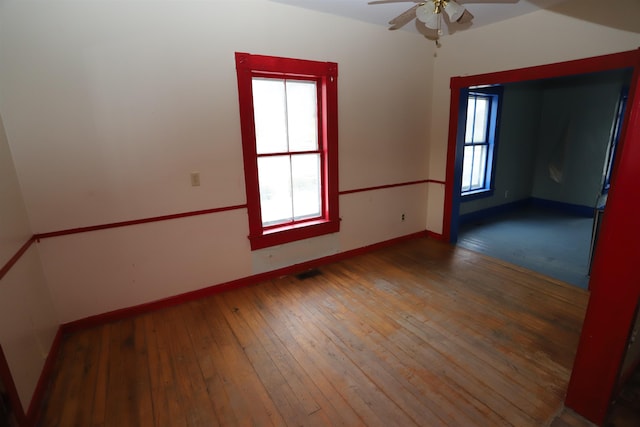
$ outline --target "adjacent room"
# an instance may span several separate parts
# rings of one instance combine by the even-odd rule
[[[586,289],[588,285],[591,258],[596,242],[597,223],[610,187],[611,173],[631,79],[631,70],[626,69],[560,78],[512,83],[500,86],[500,92],[487,100],[495,99],[495,130],[488,129],[491,119],[489,108],[482,111],[482,137],[469,136],[467,146],[487,143],[489,155],[479,152],[476,167],[472,168],[473,151],[468,157],[470,164],[464,166],[470,172],[463,176],[460,210],[458,244],[533,270]],[[471,104],[466,123],[472,129],[475,110]],[[473,100],[473,93],[486,95],[481,89],[469,89]]]
[[[322,425],[527,426],[604,423],[612,397],[636,365],[637,349],[627,351],[640,293],[630,267],[640,255],[633,182],[639,178],[640,114],[637,96],[640,4],[635,0],[620,0],[611,8],[596,0],[413,1],[317,0],[0,0],[0,426]],[[548,262],[541,268],[486,250],[488,242],[464,235],[470,225],[491,224],[496,217],[524,207],[580,212],[583,244],[558,242],[544,248],[545,260],[566,269],[570,262],[551,253],[576,255],[592,272],[590,281],[554,274]],[[469,102],[491,102],[499,94],[501,106],[494,142],[463,138]],[[593,267],[590,256],[595,206],[611,187],[601,238]],[[629,118],[613,166],[616,114]],[[485,153],[482,169],[472,159],[463,174],[463,152]],[[536,257],[530,247],[521,249],[499,242],[501,252]],[[620,114],[621,94],[628,94],[627,109]],[[508,240],[547,240],[520,238],[502,230]]]

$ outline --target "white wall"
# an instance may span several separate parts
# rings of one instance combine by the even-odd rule
[[[545,10],[532,13],[503,22],[462,32],[443,38],[442,45],[434,62],[433,94],[430,136],[429,179],[445,180],[450,95],[449,85],[451,77],[487,73],[559,62],[636,49],[640,46],[640,22],[636,19],[640,14],[640,2],[633,0],[621,0],[616,3],[616,7],[604,8],[599,0],[571,0],[551,11]],[[431,184],[428,193],[427,229],[436,232],[442,232],[444,192],[439,184]],[[598,24],[598,21],[615,27]]]
[[[433,44],[415,35],[262,0],[241,1],[119,2],[100,0],[82,2],[53,0],[45,2],[6,1],[0,5],[0,106],[34,232],[39,233],[242,204],[245,198],[234,55],[236,51],[335,62],[339,63],[339,186],[345,190],[427,179]],[[39,246],[53,299],[63,322],[158,299],[424,230],[426,211],[426,184],[368,193],[354,193],[340,197],[342,224],[341,233],[251,253],[247,239],[248,227],[245,210],[46,239]],[[199,170],[202,186],[191,188],[189,174]]]
[[[57,317],[47,288],[36,245],[32,245],[13,267],[0,281],[0,342],[24,410],[28,408],[41,371],[58,327]],[[3,125],[2,118],[0,116],[0,266],[5,265],[13,256],[32,236]]]

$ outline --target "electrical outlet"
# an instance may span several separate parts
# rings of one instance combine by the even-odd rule
[[[190,179],[191,177],[191,185],[195,187],[198,186],[200,186],[200,173],[198,172],[191,172]]]
[[[404,212],[401,216],[401,221],[405,221],[405,215]]]

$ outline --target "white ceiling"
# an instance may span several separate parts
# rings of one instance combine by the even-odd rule
[[[367,0],[270,0],[276,2],[309,9],[388,27],[388,21],[411,7],[416,3],[411,0],[390,0],[390,3],[369,5]],[[562,3],[568,0],[457,0],[460,4],[465,6],[474,16],[472,23],[463,27],[459,25],[443,29],[443,33],[452,33],[460,29],[475,28],[504,20]],[[429,35],[422,24],[414,20],[403,27],[402,30],[421,33]]]

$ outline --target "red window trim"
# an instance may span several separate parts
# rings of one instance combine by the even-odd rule
[[[323,62],[249,54],[236,52],[235,56],[237,75],[247,203],[249,222],[249,238],[252,250],[260,249],[339,231],[338,155],[337,150],[338,129],[337,124],[337,64],[332,62]],[[320,149],[323,155],[322,167],[323,211],[322,217],[273,227],[263,227],[261,217],[254,116],[253,111],[252,77],[299,78],[317,81],[319,89],[319,105]]]

